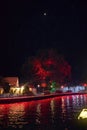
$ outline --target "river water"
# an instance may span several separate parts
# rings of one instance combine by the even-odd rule
[[[78,121],[78,116],[83,108],[87,108],[87,95],[85,94],[83,95],[76,95],[66,96],[62,96],[40,100],[26,102],[22,102],[9,104],[0,104],[0,129],[18,129],[35,130],[87,130],[87,120]]]

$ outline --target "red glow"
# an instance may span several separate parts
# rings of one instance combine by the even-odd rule
[[[87,84],[85,82],[83,86],[86,87],[87,87]]]
[[[57,54],[56,52],[51,50],[46,50],[48,51],[43,51],[39,54],[41,55],[35,56],[37,57],[31,58],[29,61],[31,62],[26,63],[25,66],[24,65],[26,71],[24,72],[26,73],[25,76],[27,74],[29,76],[31,72],[31,76],[29,77],[35,78],[33,79],[40,81],[40,80],[44,80],[51,81],[49,80],[60,82],[64,81],[66,78],[70,80],[71,74],[71,66],[66,62],[62,56]],[[28,71],[28,67],[30,67],[29,72]]]
[[[43,79],[41,80],[46,79],[48,78],[46,77],[49,77],[51,81],[52,80],[56,79],[61,80],[59,79],[64,80],[65,78],[66,77],[70,77],[71,73],[71,68],[69,64],[68,66],[68,64],[65,60],[64,62],[64,58],[62,61],[57,61],[57,59],[53,59],[53,58],[54,57],[50,58],[43,60],[38,58],[34,60],[36,61],[32,62],[35,64],[33,64],[35,69],[36,75],[40,77],[40,79]]]
[[[46,87],[48,85],[44,82],[42,83],[41,84],[42,87]]]
[[[61,86],[61,88],[64,88],[64,86]]]

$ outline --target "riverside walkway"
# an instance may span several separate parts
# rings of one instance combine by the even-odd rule
[[[64,96],[73,95],[78,95],[87,94],[87,93],[83,92],[85,93],[81,92],[77,93],[68,92],[66,93],[56,93],[44,95],[39,94],[35,96],[23,95],[25,96],[13,96],[9,97],[11,96],[5,97],[0,97],[0,104],[7,103],[11,103],[20,102],[31,101],[36,100],[40,100],[44,99],[49,98],[60,96]]]

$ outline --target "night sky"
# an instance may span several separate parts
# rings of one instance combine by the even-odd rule
[[[72,69],[72,75],[74,79],[79,80],[87,79],[87,2],[83,0],[82,1],[76,0],[73,2],[69,0],[37,0],[8,0],[8,2],[4,3],[5,2],[1,3],[1,7],[0,30],[1,34],[0,43],[1,43],[0,50],[0,76],[20,76],[20,70],[23,64],[29,56],[35,55],[38,50],[43,49],[56,48],[58,52],[62,54],[69,64],[71,65]]]

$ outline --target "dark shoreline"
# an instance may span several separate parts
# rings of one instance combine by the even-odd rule
[[[45,95],[31,96],[22,96],[8,97],[0,97],[0,104],[6,104],[10,103],[23,102],[27,101],[40,100],[54,97],[62,96],[75,95],[80,95],[87,94],[87,93],[58,93],[56,94],[51,94]]]

